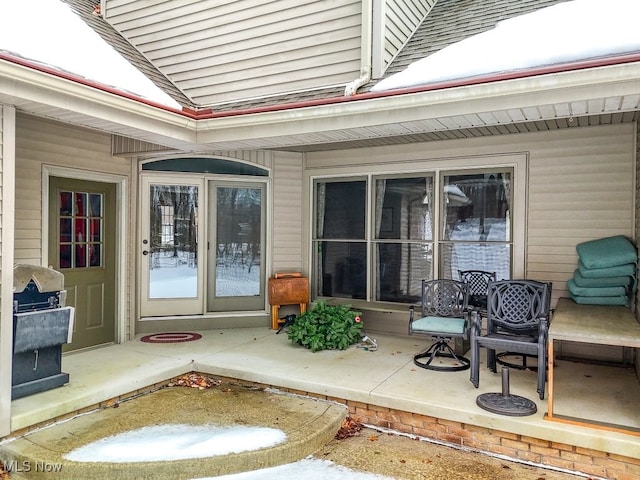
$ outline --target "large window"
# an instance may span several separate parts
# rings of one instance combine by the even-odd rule
[[[498,278],[510,278],[512,245],[510,221],[511,171],[492,171],[373,176],[363,178],[319,179],[314,182],[315,219],[313,236],[314,292],[316,296],[339,297],[387,302],[412,303],[419,300],[422,279],[443,278],[459,278],[459,270],[478,269],[496,272]]]
[[[433,176],[413,176],[405,178],[376,178],[372,179],[374,191],[372,246],[372,261],[374,265],[374,300],[412,303],[420,296],[422,278],[431,278],[433,273]]]
[[[495,272],[497,279],[509,279],[511,270],[510,195],[511,176],[509,172],[489,172],[476,174],[448,175],[443,176],[443,208],[440,256],[440,277],[458,279],[460,270],[476,269]]]
[[[316,215],[314,247],[316,266],[314,270],[317,274],[315,283],[317,296],[327,296],[366,299],[366,290],[368,271],[367,261],[366,216],[367,181],[362,179],[344,181],[324,181],[315,183]]]

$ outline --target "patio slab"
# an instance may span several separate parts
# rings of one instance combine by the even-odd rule
[[[425,347],[424,340],[380,334],[372,335],[378,342],[378,351],[366,351],[353,346],[345,351],[327,351],[314,353],[289,341],[285,334],[276,335],[274,330],[263,328],[199,331],[204,336],[200,340],[179,345],[143,344],[138,339],[126,343],[63,356],[62,370],[70,374],[70,383],[62,387],[12,401],[12,430],[16,431],[135,391],[141,387],[194,371],[269,385],[407,411],[411,411],[469,424],[607,452],[640,459],[640,444],[634,436],[563,424],[542,419],[548,405],[536,397],[534,373],[511,371],[511,392],[535,401],[538,407],[536,415],[520,418],[503,416],[485,411],[475,404],[476,396],[482,393],[501,391],[501,374],[488,372],[482,366],[479,389],[475,389],[469,381],[467,372],[432,372],[413,366],[412,355]],[[599,401],[595,389],[580,390],[585,383],[576,365],[567,364],[565,389],[580,393],[580,399],[558,393],[558,406],[564,413],[593,411],[605,422],[616,415],[608,406]],[[621,389],[633,398],[640,397],[638,382],[625,382]],[[615,375],[620,370],[614,367],[600,370],[603,376]],[[631,403],[627,415],[640,416]]]
[[[127,479],[157,478],[186,479],[207,476],[216,476],[271,467],[300,460],[312,454],[334,438],[347,414],[347,408],[337,403],[268,391],[237,383],[225,382],[219,385],[203,390],[185,387],[167,387],[152,393],[106,408],[59,423],[6,443],[0,447],[0,455],[3,461],[24,478],[54,478],[58,480],[75,480],[83,478]],[[170,429],[172,425],[190,426],[194,429],[207,425],[223,429],[246,427],[282,431],[286,436],[283,442],[267,447],[243,451],[225,450],[223,433],[218,441],[212,440],[207,451],[222,449],[225,453],[180,459],[128,461],[69,460],[69,454],[82,447],[125,433],[137,432],[146,427],[164,427]],[[172,438],[172,442],[179,451],[187,441]],[[109,451],[118,450],[123,447],[110,446]],[[153,457],[153,453],[145,449],[144,453]]]

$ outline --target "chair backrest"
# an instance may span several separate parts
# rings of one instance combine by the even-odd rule
[[[468,270],[460,271],[459,269],[459,280],[469,285],[469,301],[470,305],[483,309],[486,308],[486,301],[489,283],[496,280],[496,273],[482,270]]]
[[[458,317],[462,317],[468,308],[468,285],[460,281],[444,279],[436,280],[422,280],[422,316]]]
[[[549,284],[532,280],[502,280],[489,283],[488,292],[487,317],[489,333],[501,329],[518,333],[525,333],[536,331],[542,319],[549,320],[550,296]]]

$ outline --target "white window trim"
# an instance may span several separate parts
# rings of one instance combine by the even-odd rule
[[[352,165],[326,168],[312,168],[305,171],[304,176],[305,194],[303,199],[305,203],[303,211],[307,212],[303,224],[305,235],[304,263],[308,271],[314,274],[312,248],[314,212],[313,197],[314,192],[313,185],[316,180],[367,176],[370,183],[374,176],[389,174],[419,174],[432,173],[439,178],[443,172],[447,174],[458,171],[462,174],[467,170],[490,169],[513,169],[512,224],[512,278],[526,278],[526,235],[527,217],[529,156],[527,152],[517,152],[517,153],[417,160],[382,163],[378,165]]]

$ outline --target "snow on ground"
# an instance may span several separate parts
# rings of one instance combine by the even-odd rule
[[[212,425],[199,426],[178,424],[145,427],[98,440],[70,452],[64,458],[79,462],[110,462],[114,463],[164,461],[211,457],[271,447],[285,441],[286,435],[280,430],[271,428],[239,426],[229,427],[220,427]],[[212,477],[198,477],[202,479],[233,480],[298,480],[302,477],[306,480],[393,480],[388,477],[355,471],[326,460],[320,460],[310,457],[300,461],[275,467],[235,474]]]
[[[637,29],[637,20],[640,16],[640,0],[574,0],[558,4],[500,22],[491,30],[464,39],[411,64],[404,70],[377,83],[371,91],[379,91],[411,87],[450,80],[556,64],[640,51],[640,36]]]
[[[150,298],[192,298],[197,296],[198,288],[197,266],[188,264],[184,262],[176,262],[172,265],[166,262],[162,265],[154,267],[150,272]],[[216,269],[216,297],[243,296],[251,296],[260,295],[261,275],[260,265],[253,265],[250,272],[247,266],[239,264],[219,265]]]
[[[213,425],[203,425],[167,424],[169,425],[150,426],[126,432],[99,440],[74,450],[65,456],[67,459],[80,462],[110,462],[114,463],[164,461],[209,457],[255,450],[274,446],[284,441],[287,437],[281,430],[272,428],[237,426],[233,427],[221,427]]]

